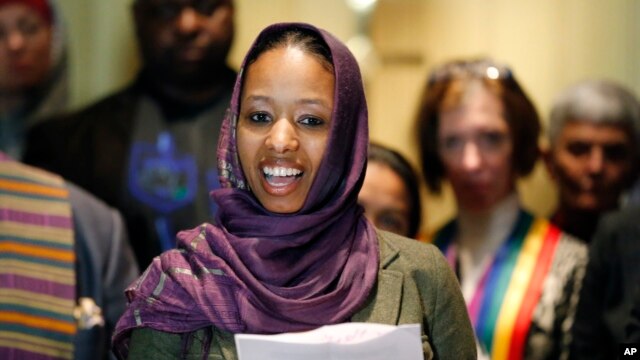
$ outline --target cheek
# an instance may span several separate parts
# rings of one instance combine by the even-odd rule
[[[555,169],[559,176],[564,177],[578,177],[582,175],[585,171],[585,166],[583,166],[582,161],[578,158],[565,151],[561,151],[558,155],[555,160]]]
[[[631,175],[632,171],[632,168],[630,164],[610,164],[610,165],[606,172],[608,178],[610,182],[616,185],[621,186],[625,186],[628,179]]]
[[[440,160],[442,164],[444,172],[444,174],[448,177],[454,176],[456,174],[464,170],[461,166],[460,168],[460,163],[457,161],[447,160],[449,159],[441,156],[440,155]]]
[[[169,31],[168,27],[163,27],[151,25],[148,25],[142,28],[140,36],[141,38],[139,42],[141,43],[146,52],[153,56],[157,56],[161,55],[164,50],[171,44],[171,31]]]
[[[37,68],[35,72],[36,73],[40,74],[40,77],[44,77],[49,71],[51,67],[51,51],[50,42],[44,39],[43,39],[34,44],[32,55],[37,60]]]
[[[252,141],[250,134],[239,127],[237,133],[237,141],[238,155],[243,172],[246,177],[251,177],[251,169],[253,168],[251,165],[256,155],[256,148],[255,141]]]
[[[315,171],[319,169],[326,149],[327,141],[327,136],[313,136],[306,139],[300,139],[302,144],[305,144],[306,152],[310,159]]]

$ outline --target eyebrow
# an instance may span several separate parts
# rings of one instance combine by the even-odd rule
[[[327,103],[321,99],[317,98],[304,98],[296,101],[296,103],[301,104],[314,105],[318,105],[330,109]],[[269,103],[273,100],[271,97],[263,95],[249,95],[244,101],[265,102]]]

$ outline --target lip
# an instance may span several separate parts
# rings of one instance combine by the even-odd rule
[[[266,161],[260,162],[258,170],[260,174],[260,178],[262,186],[266,193],[275,196],[286,196],[296,191],[301,181],[305,175],[304,169],[299,165],[295,163],[287,161],[280,161]],[[264,173],[265,168],[268,169],[269,174]],[[286,174],[285,176],[281,176],[281,174]]]
[[[31,70],[32,66],[33,68],[33,63],[30,61],[14,61],[9,65],[12,71],[19,72],[20,72]]]
[[[194,46],[185,46],[180,48],[177,52],[177,56],[181,61],[186,62],[196,62],[201,61],[204,57],[204,49],[200,47]]]
[[[471,191],[483,191],[487,190],[490,186],[490,182],[467,182],[463,184],[464,188],[465,188]]]

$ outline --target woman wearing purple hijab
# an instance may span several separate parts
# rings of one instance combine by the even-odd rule
[[[368,139],[367,109],[358,65],[349,50],[331,35],[308,24],[275,24],[263,30],[250,50],[238,76],[228,114],[224,121],[218,148],[218,160],[223,188],[212,193],[219,207],[215,223],[179,233],[177,249],[163,253],[127,291],[130,306],[119,322],[114,337],[114,350],[118,357],[131,359],[168,358],[237,358],[233,334],[238,333],[269,334],[309,330],[325,325],[352,321],[391,324],[418,323],[422,326],[424,359],[475,359],[475,347],[473,334],[456,279],[436,248],[392,234],[376,230],[366,219],[356,199],[364,178]]]

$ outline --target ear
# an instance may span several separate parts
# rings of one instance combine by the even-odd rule
[[[552,149],[548,146],[541,149],[541,157],[550,176],[554,181],[556,181],[558,176],[553,154],[553,149]]]

